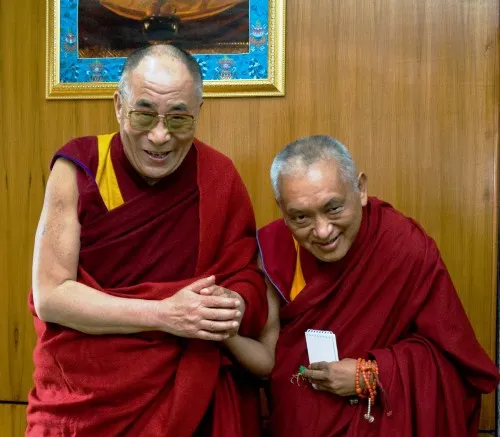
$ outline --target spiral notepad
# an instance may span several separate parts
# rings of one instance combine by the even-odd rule
[[[316,330],[308,329],[305,334],[308,355],[310,364],[323,361],[330,362],[339,361],[335,334],[330,331]]]

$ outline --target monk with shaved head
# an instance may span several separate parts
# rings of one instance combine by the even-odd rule
[[[38,340],[34,353],[34,386],[29,396],[27,436],[148,436],[214,436],[227,437],[259,435],[259,401],[254,379],[231,354],[234,337],[259,338],[268,316],[265,281],[256,264],[255,222],[250,199],[239,175],[230,159],[194,138],[202,104],[202,76],[198,65],[191,55],[170,45],[154,45],[132,53],[126,63],[113,101],[120,132],[76,138],[57,151],[53,159],[35,243],[30,304]]]

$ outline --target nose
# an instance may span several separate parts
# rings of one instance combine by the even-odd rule
[[[157,146],[161,146],[170,139],[171,135],[167,128],[163,118],[159,118],[157,125],[151,129],[148,133],[148,138],[151,142]]]
[[[333,224],[325,217],[318,217],[315,222],[313,230],[314,237],[320,240],[327,240],[331,234],[333,230]]]

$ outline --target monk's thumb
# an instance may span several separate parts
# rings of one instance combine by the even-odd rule
[[[203,288],[211,286],[215,284],[215,276],[211,276],[206,278],[202,278],[190,284],[189,288],[194,291],[196,292],[200,292]]]

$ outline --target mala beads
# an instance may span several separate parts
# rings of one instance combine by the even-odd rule
[[[378,369],[376,361],[361,359],[363,358],[358,358],[356,365],[355,382],[355,386],[356,394],[361,398],[368,398],[368,409],[364,417],[368,422],[373,423],[375,419],[373,415],[371,415],[371,408],[374,404],[377,393]],[[361,387],[361,378],[363,378],[364,388]]]

